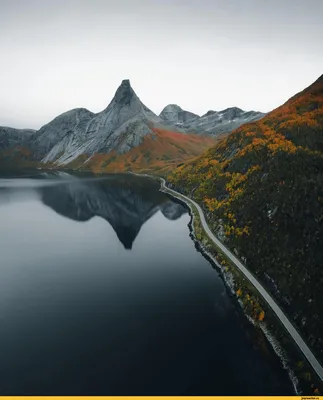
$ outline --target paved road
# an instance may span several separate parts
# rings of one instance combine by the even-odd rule
[[[235,255],[228,250],[218,238],[216,238],[210,229],[205,219],[204,214],[200,206],[193,200],[184,195],[166,187],[164,178],[161,178],[161,191],[168,193],[177,198],[184,200],[189,206],[192,204],[196,207],[199,214],[202,225],[204,229],[210,238],[215,244],[233,263],[253,285],[275,313],[281,322],[292,337],[304,355],[319,377],[323,382],[323,369],[319,362],[291,323],[272,297],[268,293],[262,285],[258,281],[235,256]]]

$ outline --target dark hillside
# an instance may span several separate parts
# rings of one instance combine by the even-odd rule
[[[322,341],[323,323],[322,313],[323,309],[323,120],[323,74],[316,82],[259,121],[242,126],[220,143],[192,162],[185,164],[178,168],[169,176],[169,180],[177,189],[193,196],[204,208],[210,225],[229,246],[238,250],[240,257],[246,257],[248,267],[273,294],[291,318],[319,358],[323,363],[323,345]]]

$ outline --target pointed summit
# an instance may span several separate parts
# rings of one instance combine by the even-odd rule
[[[129,105],[134,97],[139,100],[131,86],[129,78],[124,80],[122,80],[122,82],[115,94],[114,99],[115,102],[121,105]]]

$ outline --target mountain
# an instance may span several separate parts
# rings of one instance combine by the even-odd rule
[[[23,165],[27,167],[30,163],[31,153],[29,146],[36,131],[31,129],[16,129],[8,127],[0,127],[0,169],[4,167],[11,166]]]
[[[316,82],[258,121],[244,125],[234,131],[218,144],[196,159],[181,166],[168,176],[169,182],[177,189],[192,196],[202,206],[211,229],[232,249],[236,249],[239,255],[247,260],[247,266],[273,295],[299,330],[319,359],[323,362],[323,348],[322,343],[323,321],[321,317],[323,310],[323,270],[322,266],[323,252],[323,74]]]
[[[177,125],[189,122],[198,118],[200,117],[196,114],[192,113],[188,111],[183,110],[182,108],[175,104],[168,104],[162,111],[159,116],[163,121],[166,121],[172,124]]]
[[[200,117],[196,114],[184,110],[174,104],[167,105],[158,117],[143,104],[132,88],[129,80],[123,80],[109,105],[102,111],[96,114],[84,108],[77,108],[61,114],[37,131],[8,128],[0,128],[0,166],[14,166],[77,169],[99,172],[112,172],[128,170],[144,172],[157,172],[162,174],[182,163],[197,156],[217,142],[219,134],[228,132],[246,122],[260,118],[263,114],[255,112],[245,112],[237,108],[232,108],[219,112],[211,111]]]
[[[159,164],[171,168],[177,163],[197,155],[214,143],[212,138],[187,135],[158,116],[142,103],[132,88],[129,80],[123,80],[109,105],[101,112],[95,114],[84,108],[73,109],[60,115],[36,132],[27,130],[19,133],[15,130],[7,128],[0,128],[0,163],[15,165],[22,160],[26,163],[37,165],[43,164],[47,167],[62,168],[93,169],[104,172],[108,167],[111,171],[110,161],[115,160],[121,155],[143,146],[139,151],[152,167],[156,160],[145,156],[145,141],[148,137],[150,151],[155,151],[159,157]],[[172,153],[163,153],[163,146],[160,142],[168,140],[173,149]],[[122,170],[125,166],[121,164],[114,163],[114,170]],[[135,161],[130,168],[136,169]],[[192,150],[192,141],[195,145]],[[102,165],[97,165],[99,160]]]
[[[210,133],[216,135],[227,132],[230,132],[238,128],[242,125],[246,123],[258,120],[264,117],[266,114],[256,111],[244,111],[236,107],[232,107],[218,112],[214,111],[209,111],[204,115],[197,120],[193,121],[191,124],[185,125],[185,129],[191,130],[193,132],[199,132]]]
[[[56,164],[63,165],[68,164],[82,154],[107,153],[114,150],[121,154],[140,144],[144,136],[154,133],[151,128],[162,120],[158,117],[141,102],[131,87],[129,80],[123,80],[114,97],[106,109],[96,115],[85,109],[75,109],[61,115],[40,129],[36,135],[33,150],[39,153],[39,157],[43,157],[41,161],[46,163],[54,160]]]
[[[246,123],[258,120],[264,117],[266,114],[256,111],[244,111],[236,107],[228,108],[219,112],[211,110],[202,116],[201,117],[188,111],[183,110],[177,105],[172,104],[165,107],[159,116],[166,122],[169,122],[180,128],[186,132],[201,134],[207,134],[218,135],[224,133],[230,132]]]
[[[0,149],[6,149],[11,148],[18,145],[24,141],[30,139],[30,137],[37,131],[30,129],[17,129],[6,127],[0,127]]]

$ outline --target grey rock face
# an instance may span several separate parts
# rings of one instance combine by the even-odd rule
[[[244,111],[237,107],[228,108],[219,112],[210,110],[207,113],[200,117],[197,115],[183,110],[178,106],[174,105],[170,105],[165,107],[165,108],[160,115],[165,121],[170,121],[177,126],[180,126],[182,130],[188,133],[210,134],[214,134],[214,135],[226,132],[230,132],[244,124],[250,122],[255,121],[262,118],[266,114],[255,111]]]
[[[202,117],[209,116],[213,114],[217,113],[217,112],[213,110],[209,110],[207,113],[202,116]]]
[[[31,150],[33,159],[44,163],[51,162],[59,166],[68,164],[80,156],[84,156],[84,165],[88,162],[95,153],[109,153],[114,150],[120,154],[124,153],[141,144],[145,136],[153,133],[153,128],[158,128],[186,133],[217,134],[231,131],[244,123],[260,119],[264,114],[253,111],[246,112],[236,107],[230,108],[219,112],[215,111],[209,111],[201,117],[196,114],[184,110],[174,104],[167,105],[158,117],[142,103],[132,88],[129,80],[123,80],[109,105],[102,111],[96,114],[84,108],[77,108],[63,113],[37,131],[25,129],[21,130],[6,127],[0,128],[0,150],[22,146],[26,147]]]
[[[88,160],[95,153],[108,153],[115,149],[118,153],[123,153],[140,144],[145,136],[153,132],[152,127],[156,125],[167,128],[161,119],[142,103],[131,87],[129,80],[123,80],[114,97],[106,109],[99,113],[95,114],[84,108],[73,109],[60,115],[37,131],[31,130],[20,130],[6,127],[0,128],[0,149],[26,145],[32,152],[34,160],[45,162],[53,162],[58,165],[66,165],[81,155],[85,155]]]
[[[58,156],[62,156],[67,152],[71,151],[86,140],[86,130],[94,114],[83,108],[80,108],[71,110],[60,115],[49,123],[45,125],[37,132],[32,136],[31,148],[36,159],[43,158],[45,155],[45,161],[54,161]]]
[[[25,145],[32,151],[33,159],[44,163],[51,162],[57,165],[64,165],[68,164],[80,156],[85,155],[85,164],[94,153],[108,153],[114,150],[121,154],[130,150],[140,144],[146,135],[153,133],[152,128],[155,127],[180,131],[161,119],[142,103],[132,88],[129,80],[123,80],[107,108],[96,114],[84,108],[73,109],[60,115],[37,131],[29,130],[17,130],[10,128],[0,128],[0,149],[18,145]]]
[[[188,111],[183,110],[182,108],[177,105],[173,104],[168,104],[162,111],[159,116],[166,122],[168,122],[176,125],[185,123],[190,122],[200,117],[198,115]]]
[[[53,161],[59,165],[68,164],[82,154],[88,155],[89,157],[95,153],[108,153],[115,149],[119,153],[123,153],[140,144],[145,136],[152,133],[151,126],[155,124],[163,121],[157,116],[142,103],[133,90],[130,84],[129,80],[123,80],[114,97],[106,109],[96,115],[85,109],[75,109],[61,115],[43,127],[37,134],[37,138],[34,144],[34,150],[38,157],[42,157],[43,162]]]
[[[12,148],[18,146],[22,146],[27,143],[29,143],[30,139],[32,136],[36,131],[35,130],[27,129],[17,129],[6,127],[0,127],[0,150],[4,150],[10,148]]]
[[[250,111],[246,112],[237,107],[233,107],[217,112],[215,111],[206,113],[205,115],[189,124],[182,127],[187,130],[191,130],[192,132],[203,133],[208,133],[216,135],[226,132],[230,132],[236,129],[242,125],[246,123],[258,120],[264,117],[266,115],[260,112],[254,111]]]

